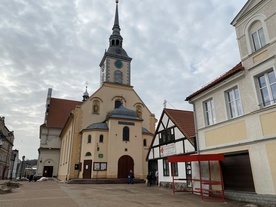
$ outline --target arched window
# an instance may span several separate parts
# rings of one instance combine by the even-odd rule
[[[99,142],[103,142],[104,138],[103,134],[102,136],[101,134],[99,137]]]
[[[146,147],[147,145],[147,140],[145,138],[143,141],[143,146]]]
[[[87,143],[91,143],[92,137],[91,135],[88,135],[88,138]]]
[[[129,141],[129,127],[125,126],[123,129],[123,141]]]
[[[123,79],[123,73],[121,71],[117,70],[114,72],[114,82],[118,83],[122,83]]]
[[[266,43],[264,32],[264,30],[260,21],[256,21],[252,23],[249,29],[249,31],[252,47],[253,51],[256,51],[263,47]]]
[[[123,103],[119,100],[116,100],[115,103],[115,108],[119,108],[122,104]]]
[[[265,20],[266,18],[266,16],[261,14],[257,14],[248,21],[245,27],[244,33],[245,35],[246,43],[248,51],[249,55],[250,54],[262,48],[267,44],[270,42]],[[240,44],[245,44],[242,42],[240,42]]]
[[[90,152],[86,152],[85,156],[91,156],[92,154]]]

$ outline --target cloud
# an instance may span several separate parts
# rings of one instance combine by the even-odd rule
[[[39,146],[39,126],[44,122],[45,102],[48,88],[53,88],[53,97],[80,100],[85,89],[85,82],[89,82],[88,91],[90,95],[100,87],[100,71],[99,64],[108,45],[108,39],[111,34],[114,21],[115,1],[87,0],[30,0],[26,1],[8,0],[3,0],[0,6],[0,93],[1,97],[0,106],[0,116],[5,116],[8,128],[15,131],[15,148],[19,149],[21,154],[30,159],[38,157],[37,150]],[[193,107],[184,101],[186,97],[234,66],[240,61],[234,28],[229,24],[247,0],[222,1],[218,0],[198,0],[194,1],[182,0],[167,1],[163,0],[140,1],[130,0],[126,1],[120,0],[119,5],[119,13],[121,32],[123,39],[123,47],[132,59],[132,84],[139,95],[151,111],[158,119],[162,111],[164,99],[168,101],[167,107],[188,110]]]

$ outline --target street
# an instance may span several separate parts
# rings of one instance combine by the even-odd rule
[[[201,197],[199,196],[188,193],[178,193],[173,195],[171,190],[158,187],[148,187],[144,184],[83,184],[73,184],[59,183],[55,181],[43,181],[41,182],[22,182],[23,185],[18,189],[14,189],[12,193],[0,195],[0,207],[59,207],[63,206],[70,207],[104,207],[108,206],[117,207],[140,207],[144,206],[151,207],[197,207],[201,206],[206,207],[255,207],[258,205],[253,205],[241,202],[226,200],[225,202],[211,201],[201,201]]]

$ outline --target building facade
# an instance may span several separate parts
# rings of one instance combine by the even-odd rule
[[[0,117],[0,177],[2,180],[7,179],[9,178],[10,162],[10,161],[12,157],[12,150],[14,139],[14,135],[13,131],[10,131],[5,124],[5,117]]]
[[[39,154],[37,164],[37,177],[57,177],[59,164],[60,152],[61,140],[59,135],[66,121],[70,114],[71,110],[73,110],[77,105],[81,105],[82,102],[63,99],[59,99],[51,97],[52,95],[52,89],[49,88],[46,100],[46,107],[44,123],[40,127],[40,146],[38,150]]]
[[[145,178],[148,172],[146,158],[148,148],[153,136],[156,120],[155,116],[150,111],[135,91],[131,83],[131,59],[123,47],[123,39],[120,33],[118,3],[116,3],[115,18],[112,33],[109,39],[109,47],[104,54],[100,64],[101,77],[100,78],[100,88],[94,92],[90,97],[86,91],[84,94],[84,101],[78,109],[77,107],[71,113],[60,135],[61,139],[61,148],[58,178],[62,180],[68,179],[79,178],[87,179],[94,178],[126,178],[130,170],[132,170],[136,178]]]
[[[231,24],[235,27],[240,51],[241,62],[224,74],[206,86],[187,97],[186,100],[194,105],[195,116],[195,120],[197,128],[199,149],[200,154],[220,153],[224,153],[225,159],[222,163],[222,172],[224,179],[224,186],[226,191],[245,192],[249,192],[259,194],[276,195],[276,189],[276,87],[276,30],[275,26],[276,22],[276,2],[272,0],[249,0],[234,19]]]
[[[189,187],[189,183],[185,179],[191,175],[189,169],[191,169],[190,163],[175,163],[173,167],[168,163],[168,157],[176,155],[187,155],[192,154],[196,152],[195,132],[194,121],[194,116],[193,112],[180,110],[170,109],[164,108],[155,132],[154,137],[149,150],[147,158],[149,165],[149,171],[154,173],[158,169],[158,184],[161,186],[170,186],[172,182],[172,169],[174,170],[173,174],[180,180],[175,184],[182,185],[181,188]]]

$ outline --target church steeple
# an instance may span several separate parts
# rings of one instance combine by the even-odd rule
[[[119,21],[118,6],[118,1],[116,1],[116,7],[114,23],[112,30],[113,30],[112,36],[111,34],[109,41],[110,39],[110,46],[118,46],[122,47],[122,41],[123,39],[120,34],[120,30],[121,30],[119,25]]]
[[[127,53],[126,52],[123,48],[123,39],[120,33],[121,28],[120,30],[119,19],[118,4],[118,0],[116,2],[116,6],[115,15],[114,24],[112,29],[112,33],[109,39],[109,47],[108,52],[110,52],[114,54],[121,55],[127,57],[128,57]]]
[[[105,82],[109,82],[119,84],[130,85],[130,63],[132,59],[128,56],[126,52],[123,48],[123,39],[120,33],[121,29],[120,28],[119,21],[118,0],[116,0],[116,4],[114,24],[112,28],[112,33],[109,38],[109,47],[107,51],[106,50],[100,64],[101,70],[101,85]]]

